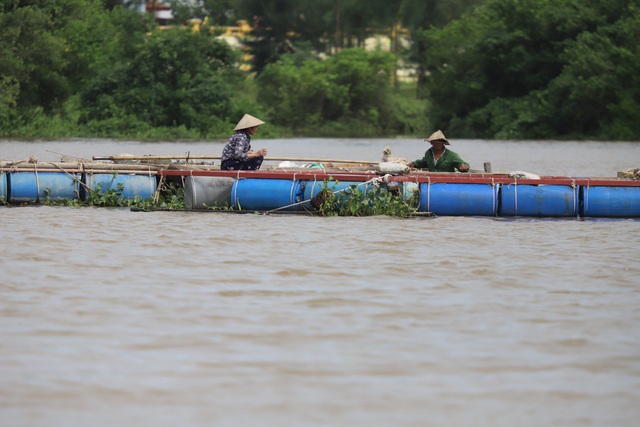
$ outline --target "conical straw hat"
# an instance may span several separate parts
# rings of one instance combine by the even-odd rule
[[[259,119],[248,114],[244,114],[244,115],[233,130],[235,131],[240,130],[247,129],[252,127],[261,125],[265,123]]]
[[[433,142],[438,141],[442,142],[446,145],[450,145],[449,141],[444,137],[446,136],[442,133],[443,132],[439,130],[434,133],[428,138],[425,139],[425,141]]]

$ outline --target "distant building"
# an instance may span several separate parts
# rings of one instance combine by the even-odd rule
[[[145,9],[147,14],[153,14],[156,22],[161,26],[166,26],[174,24],[174,17],[172,12],[171,5],[163,3],[159,1],[155,0],[147,0]]]

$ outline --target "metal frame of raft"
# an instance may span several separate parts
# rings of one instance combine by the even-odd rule
[[[309,200],[321,190],[325,181],[330,181],[335,192],[353,185],[363,185],[382,176],[374,171],[354,171],[309,169],[295,170],[230,171],[186,169],[165,169],[161,166],[145,165],[95,164],[91,166],[47,163],[0,169],[0,198],[11,204],[38,203],[42,200],[86,199],[86,191],[100,184],[104,192],[120,183],[124,185],[123,198],[150,200],[158,190],[158,182],[162,179],[181,181],[185,187],[185,202],[190,209],[204,209],[217,203],[227,203],[236,209],[266,211],[277,209],[294,211],[309,209]],[[547,176],[536,179],[513,178],[505,174],[477,173],[443,173],[413,172],[406,175],[384,175],[385,184],[398,185],[408,198],[410,191],[418,191],[419,201],[418,211],[442,216],[567,217],[640,218],[640,180],[613,178],[580,178],[557,176]]]

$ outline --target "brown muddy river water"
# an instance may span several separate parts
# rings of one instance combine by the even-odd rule
[[[132,212],[126,209],[31,206],[0,208],[0,425],[6,426],[419,426],[637,426],[640,419],[640,220],[601,220],[453,217],[402,219],[384,217],[340,218],[200,212]],[[478,169],[489,160],[495,170],[521,170],[539,174],[583,176],[615,176],[617,170],[640,167],[640,143],[453,141],[452,148]],[[223,143],[144,143],[107,141],[30,142],[0,141],[0,159],[19,160],[34,154],[41,160],[59,160],[59,154],[83,157],[121,154],[219,155]],[[427,146],[419,140],[303,140],[255,140],[255,148],[266,146],[272,156],[369,159],[378,161],[385,145],[409,160],[421,157]]]

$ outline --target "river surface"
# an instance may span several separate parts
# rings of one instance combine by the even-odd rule
[[[490,426],[637,426],[640,419],[640,221],[632,219],[552,219],[448,217],[405,219],[383,217],[341,218],[201,212],[132,212],[128,209],[31,206],[0,208],[0,425],[9,427],[126,426]],[[477,169],[490,161],[494,170],[573,176],[615,176],[618,170],[640,167],[640,143],[461,141],[450,146]],[[223,143],[97,141],[0,141],[0,159],[60,160],[60,154],[85,158],[118,154],[219,155]],[[257,140],[254,148],[266,147],[272,156],[378,160],[387,144],[397,156],[415,160],[427,147],[420,139],[339,139]]]

